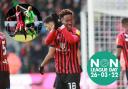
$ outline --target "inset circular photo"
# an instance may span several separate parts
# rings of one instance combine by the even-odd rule
[[[41,19],[40,13],[36,8],[31,5],[27,4],[20,4],[16,5],[15,7],[13,7],[10,9],[9,10],[6,16],[5,20],[5,24],[6,30],[9,35],[10,36],[15,40],[21,42],[25,42],[32,41],[34,39],[40,34],[42,26],[42,17]]]

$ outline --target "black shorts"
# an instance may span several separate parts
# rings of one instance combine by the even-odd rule
[[[56,76],[53,87],[55,88],[56,87],[57,77],[58,76]]]
[[[79,86],[80,80],[80,74],[57,74],[54,84],[55,88],[58,89],[80,89],[80,84]]]
[[[0,89],[10,89],[10,79],[9,72],[0,71]]]
[[[34,28],[34,23],[29,23],[31,24],[26,24],[26,27],[30,28],[30,27]]]

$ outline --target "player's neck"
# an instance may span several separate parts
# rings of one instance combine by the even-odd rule
[[[69,28],[67,28],[68,31],[72,31],[72,29],[73,27]]]

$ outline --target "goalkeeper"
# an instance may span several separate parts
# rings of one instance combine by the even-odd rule
[[[34,12],[32,10],[32,6],[29,6],[27,11],[25,11],[25,31],[28,32],[28,28],[29,28],[32,34],[31,35],[33,39],[34,34],[36,37],[36,31],[34,30],[34,26],[35,16]]]

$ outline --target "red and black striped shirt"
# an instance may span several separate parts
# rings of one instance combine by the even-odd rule
[[[55,58],[55,63],[56,71],[57,73],[66,74],[71,74],[80,73],[81,71],[77,56],[78,44],[80,39],[79,35],[80,35],[78,30],[75,28],[71,28],[73,29],[69,32],[65,27],[64,29],[52,32],[49,33],[46,39],[46,44],[48,44],[52,43],[56,49]],[[52,37],[53,36],[55,37]]]
[[[17,22],[24,22],[23,19],[23,13],[21,12],[16,11],[15,17],[16,15]]]
[[[0,71],[5,71],[9,72],[9,65],[7,61],[7,57],[6,46],[6,38],[4,34],[0,32]]]

